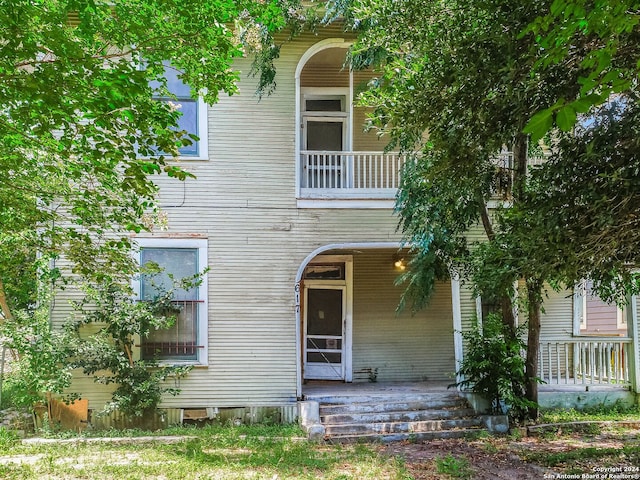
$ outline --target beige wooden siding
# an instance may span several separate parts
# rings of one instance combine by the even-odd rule
[[[393,251],[373,251],[354,255],[353,349],[353,370],[358,381],[357,373],[376,368],[378,381],[451,380],[454,370],[453,325],[451,299],[451,288],[449,282],[439,283],[428,308],[413,316],[407,311],[400,314],[395,312],[403,287],[393,286],[398,273],[393,267]],[[360,379],[367,381],[366,375]]]
[[[181,165],[198,176],[183,183],[162,177],[155,178],[161,188],[160,203],[168,218],[168,230],[154,233],[158,237],[201,235],[207,238],[209,263],[208,366],[196,368],[178,383],[182,391],[178,397],[166,397],[162,406],[190,408],[264,405],[294,402],[296,398],[296,337],[294,283],[297,270],[304,258],[316,248],[331,243],[397,241],[399,237],[395,230],[397,220],[390,210],[344,209],[297,209],[295,194],[295,90],[294,73],[299,58],[312,44],[323,39],[309,36],[301,42],[286,46],[278,63],[277,93],[260,101],[254,96],[255,82],[242,73],[239,96],[221,96],[220,103],[209,109],[209,161],[180,161]],[[90,382],[83,382],[91,408],[99,408],[105,399],[104,393],[90,391]],[[248,72],[250,62],[238,62],[241,72]]]
[[[556,291],[546,284],[544,302],[542,307],[541,320],[541,328],[540,337],[541,341],[564,339],[570,340],[573,336],[573,292],[570,290],[564,290]],[[525,311],[521,307],[519,317],[521,323],[526,322],[527,318],[526,309]],[[526,294],[524,284],[521,282],[519,286],[522,295]]]
[[[349,72],[348,68],[344,68],[341,64],[330,64],[315,63],[315,64],[306,66],[303,70],[301,76],[301,87],[325,87],[329,86],[336,87],[349,87]],[[323,55],[321,51],[317,56]],[[339,49],[345,51],[345,49]]]

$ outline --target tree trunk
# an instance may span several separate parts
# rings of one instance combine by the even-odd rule
[[[526,399],[537,404],[527,410],[530,418],[535,419],[538,415],[538,384],[537,380],[538,372],[540,331],[541,325],[540,321],[542,300],[542,280],[538,278],[529,278],[526,280],[527,286],[528,308],[528,334],[526,360],[525,362],[526,370]]]
[[[2,280],[0,278],[0,308],[1,314],[0,323],[12,319],[11,311],[8,305],[6,294]]]
[[[527,145],[528,139],[527,135],[520,133],[515,136],[512,148],[514,164],[513,197],[514,202],[517,202],[522,196],[526,182],[527,168]]]
[[[501,303],[501,309],[503,324],[507,326],[510,330],[512,337],[515,337],[517,328],[513,309],[514,311],[513,298],[505,294],[502,298]]]
[[[513,311],[513,298],[506,292],[504,292],[501,301],[501,311],[503,322],[509,329],[513,337],[516,335],[516,326],[515,317]],[[495,235],[488,209],[487,203],[482,200],[482,206],[480,210],[480,214],[484,230],[488,240],[492,242],[495,238]]]

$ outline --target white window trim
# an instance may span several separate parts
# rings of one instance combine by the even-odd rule
[[[159,364],[184,365],[199,365],[206,366],[208,363],[208,275],[206,274],[201,277],[202,281],[198,288],[198,299],[203,301],[198,304],[198,342],[203,348],[197,348],[197,360],[160,360]],[[208,264],[208,251],[206,239],[166,238],[135,238],[135,242],[139,248],[135,253],[136,260],[140,264],[140,249],[145,248],[183,248],[198,249],[198,265],[202,273]],[[132,288],[137,299],[140,298],[141,286],[140,278],[135,278],[132,283]]]
[[[192,156],[189,155],[185,156],[181,155],[176,158],[178,159],[187,161],[207,160],[209,159],[208,136],[208,109],[206,104],[200,95],[197,100],[198,120],[198,129],[197,136],[199,137],[198,144],[199,142],[198,150],[199,154]]]
[[[344,347],[344,382],[353,382],[353,256],[349,255],[318,255],[310,261],[307,265],[330,263],[345,263],[345,280],[304,280],[304,287],[341,286],[346,289],[345,308]],[[306,333],[302,333],[305,338],[306,345]]]
[[[581,330],[586,329],[587,325],[586,324],[586,288],[583,282],[574,286],[573,299],[573,336],[581,336]]]
[[[622,308],[621,309],[618,305],[617,314],[617,328],[619,329],[623,329],[628,327],[627,318],[627,308],[626,306]]]
[[[330,121],[342,123],[343,127],[343,151],[350,151],[352,147],[352,130],[351,123],[353,115],[353,108],[351,96],[351,89],[348,87],[301,87],[300,91],[301,99],[300,103],[301,107],[300,115],[302,120],[300,123],[301,130],[300,135],[301,142],[299,143],[305,147],[300,150],[306,150],[306,126],[307,120],[311,119],[321,121]],[[341,99],[344,98],[345,103],[343,111],[339,112],[310,111],[306,111],[306,100],[337,99]]]

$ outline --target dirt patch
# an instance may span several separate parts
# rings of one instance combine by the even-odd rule
[[[640,480],[640,436],[638,430],[612,431],[590,436],[582,434],[570,435],[548,434],[542,437],[525,437],[517,440],[512,437],[472,439],[452,439],[423,442],[401,442],[380,447],[385,454],[402,458],[409,473],[417,480],[452,478],[475,479],[518,479],[603,478],[619,478],[611,475],[619,473],[627,476],[621,478]]]
[[[471,441],[454,439],[429,441],[424,443],[399,443],[386,446],[385,453],[403,458],[408,471],[416,480],[433,479],[442,479],[445,471],[449,473],[451,477],[481,479],[495,479],[524,480],[542,478],[551,471],[537,465],[524,462],[513,452],[509,449],[499,448],[487,441]],[[450,459],[461,460],[457,464]]]

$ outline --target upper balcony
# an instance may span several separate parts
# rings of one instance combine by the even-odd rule
[[[374,75],[370,72],[354,72],[344,66],[349,44],[342,39],[326,39],[314,45],[302,55],[296,70],[296,163],[296,195],[298,207],[306,208],[393,208],[396,194],[400,184],[400,173],[408,157],[398,153],[384,152],[385,142],[379,139],[375,132],[364,132],[367,110],[354,104],[354,91],[364,88]],[[513,182],[513,153],[504,151],[495,157],[496,167],[504,174],[498,176],[500,184],[495,186],[497,192],[508,192]],[[544,159],[531,159],[530,164],[540,163]]]
[[[399,183],[399,173],[406,158],[396,153],[383,153],[386,143],[373,132],[364,132],[367,110],[354,104],[354,91],[363,88],[373,76],[370,72],[353,72],[344,66],[349,45],[343,38],[321,40],[303,54],[296,70],[296,182],[296,196],[299,207],[326,208],[393,208],[395,196]]]
[[[394,199],[400,182],[400,172],[406,160],[406,156],[395,153],[389,153],[365,151],[334,151],[304,150],[300,152],[301,169],[302,175],[301,180],[300,199]]]

